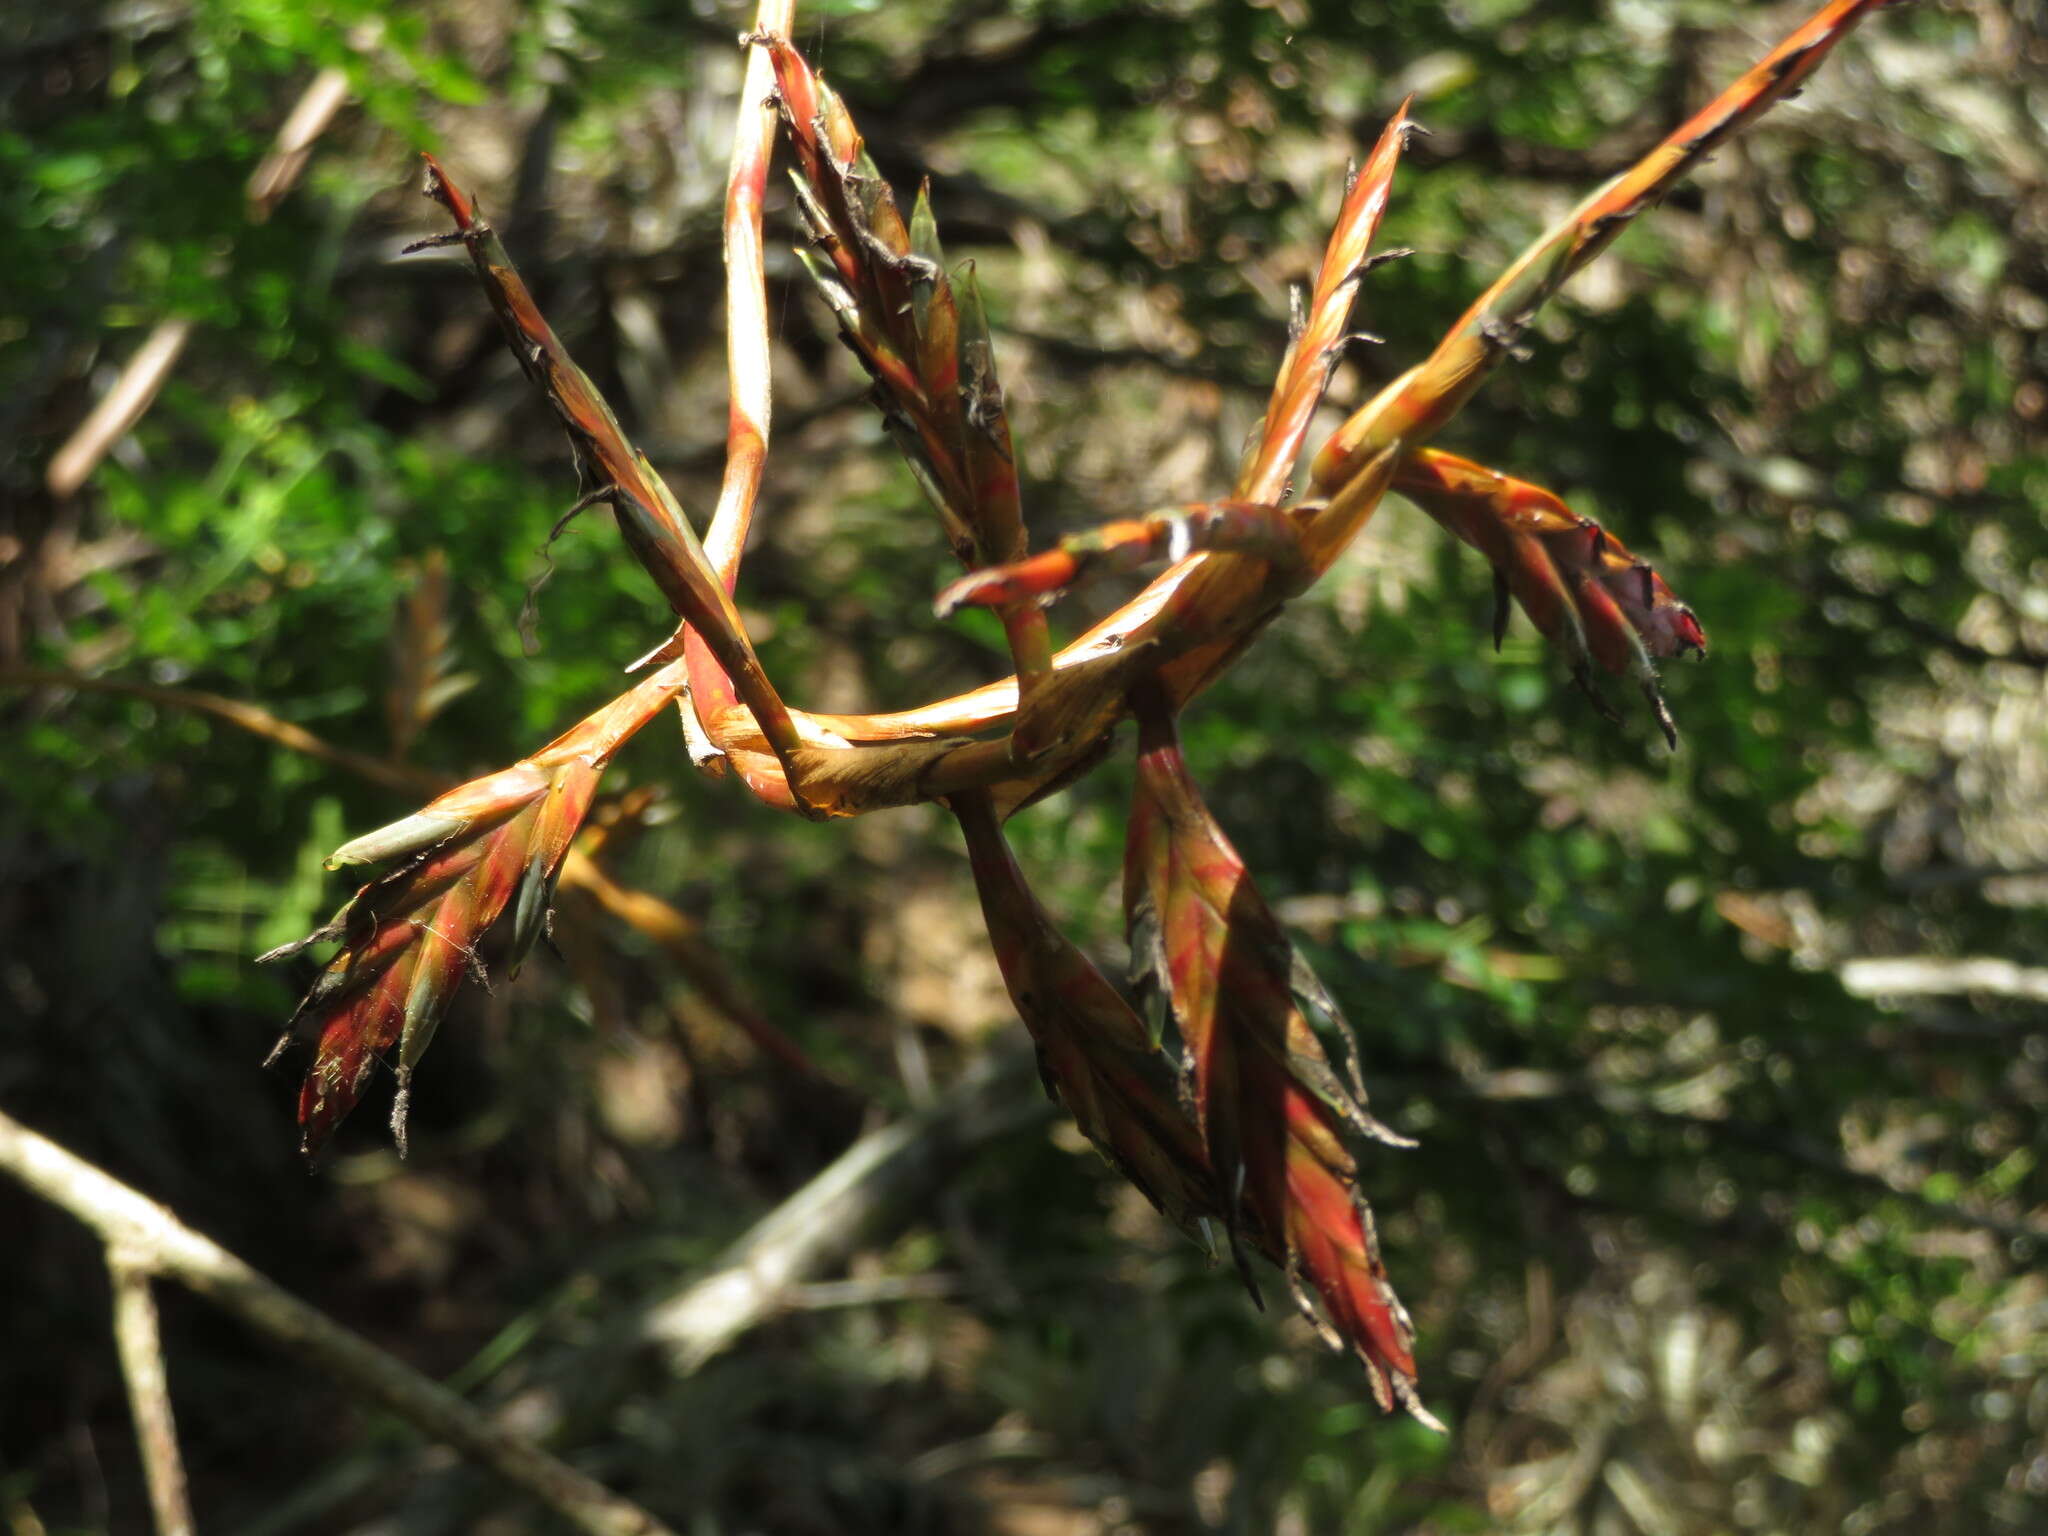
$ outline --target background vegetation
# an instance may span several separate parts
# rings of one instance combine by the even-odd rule
[[[1174,1238],[1018,1079],[946,1152],[951,1175],[721,1355],[686,1370],[629,1327],[846,1146],[1016,1043],[956,842],[929,808],[829,828],[790,822],[689,774],[672,730],[638,741],[606,788],[629,791],[603,861],[698,924],[691,959],[566,903],[554,959],[458,1004],[416,1093],[412,1159],[398,1162],[368,1108],[314,1178],[297,1165],[288,1081],[255,1068],[306,975],[250,958],[317,925],[346,893],[320,856],[413,802],[163,699],[21,683],[21,667],[241,698],[355,750],[455,777],[506,763],[597,703],[667,626],[644,581],[596,521],[557,543],[530,650],[521,602],[573,480],[461,259],[394,254],[442,222],[417,196],[420,145],[480,194],[561,331],[695,511],[708,506],[725,428],[716,232],[742,12],[645,0],[137,0],[0,17],[0,663],[18,670],[0,701],[0,1104],[156,1195],[296,1290],[693,1532],[2037,1531],[2048,1516],[2048,1026],[2048,87],[2042,5],[1955,0],[1885,15],[1570,291],[1445,444],[1556,487],[1660,564],[1715,645],[1668,682],[1684,745],[1598,721],[1525,625],[1491,656],[1485,568],[1399,504],[1187,720],[1212,803],[1361,1030],[1376,1112],[1422,1147],[1375,1154],[1366,1179],[1447,1439],[1371,1413],[1357,1373]],[[928,168],[949,250],[981,265],[1039,538],[1225,484],[1284,341],[1287,285],[1309,276],[1349,158],[1408,91],[1430,130],[1402,170],[1384,238],[1418,253],[1371,276],[1339,405],[1411,362],[1520,242],[1668,128],[1796,17],[1728,0],[1255,4],[827,0],[801,30],[899,186]],[[928,618],[950,563],[792,256],[787,200],[770,206],[779,411],[760,536],[740,593],[770,668],[794,699],[827,710],[905,705],[1005,671],[997,625]],[[167,1356],[202,1523],[224,1532],[527,1530],[533,1512],[182,1298],[167,1298]],[[18,1532],[138,1531],[145,1511],[91,1239],[11,1186],[0,1189],[0,1511]],[[1121,960],[1114,880],[1126,770],[1115,764],[1012,826],[1038,888],[1099,956]],[[48,459],[151,328],[175,316],[194,330],[156,406],[75,497],[47,492]],[[253,222],[243,188],[307,79],[332,66],[352,91],[297,189]],[[761,1049],[757,1015],[798,1043],[813,1074]],[[1074,634],[1111,591],[1054,610]]]

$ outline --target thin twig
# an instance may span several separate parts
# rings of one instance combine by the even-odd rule
[[[54,455],[45,473],[49,493],[61,500],[75,494],[106,455],[146,413],[189,342],[194,322],[176,315],[160,321],[107,392]],[[250,221],[262,223],[299,179],[310,159],[311,147],[348,99],[347,77],[339,70],[328,69],[316,75],[279,129],[269,152],[251,177],[246,194]]]
[[[250,222],[263,223],[279,202],[299,180],[309,160],[312,146],[349,99],[349,82],[345,71],[330,67],[316,74],[277,132],[274,142],[248,181],[245,194]]]
[[[784,1307],[808,1279],[841,1262],[900,1212],[921,1207],[932,1188],[951,1176],[971,1149],[1049,1113],[1048,1106],[1016,1091],[1031,1069],[1029,1053],[1002,1050],[983,1062],[927,1108],[865,1136],[749,1230],[708,1269],[649,1305],[635,1328],[641,1342],[659,1352],[678,1375],[690,1374]]]
[[[157,1312],[146,1260],[139,1262],[121,1247],[110,1245],[107,1254],[113,1297],[113,1328],[136,1429],[156,1529],[160,1536],[191,1536],[195,1528],[170,1398]]]
[[[131,358],[116,381],[51,459],[45,481],[52,496],[62,500],[76,493],[104,457],[147,411],[185,348],[194,326],[189,317],[177,316],[161,320]]]
[[[233,1254],[181,1223],[169,1210],[0,1112],[0,1168],[92,1229],[133,1276],[173,1279],[234,1315],[291,1354],[365,1399],[379,1404],[538,1502],[586,1536],[669,1536],[670,1529],[649,1512],[553,1457],[531,1441],[500,1427],[459,1397],[270,1281]]]
[[[147,684],[65,670],[0,666],[0,688],[39,688],[98,693],[133,698],[165,708],[186,710],[217,719],[277,746],[341,768],[402,795],[435,794],[450,787],[453,781],[435,772],[336,745],[262,707],[208,691]]]
[[[605,914],[625,923],[660,950],[707,1000],[769,1057],[809,1081],[846,1087],[823,1071],[798,1044],[749,1001],[701,933],[701,925],[667,901],[644,890],[619,884],[593,859],[572,853],[563,870],[561,887],[583,893]]]
[[[2035,1002],[2048,1002],[2048,968],[2022,966],[2001,957],[1900,956],[1859,958],[1844,962],[1838,969],[1845,990],[1858,997],[1942,996],[1974,992]]]
[[[970,1287],[960,1276],[946,1273],[877,1276],[872,1278],[810,1283],[794,1287],[785,1294],[784,1304],[787,1309],[809,1311],[863,1307],[898,1302],[947,1299],[965,1295]]]

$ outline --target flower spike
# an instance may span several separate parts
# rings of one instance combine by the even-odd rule
[[[303,1152],[315,1154],[368,1088],[375,1067],[396,1045],[398,1090],[392,1128],[403,1153],[411,1078],[455,992],[468,977],[489,982],[480,950],[485,936],[509,910],[513,913],[509,960],[512,972],[545,930],[557,878],[612,752],[681,693],[684,668],[677,663],[643,681],[521,764],[451,790],[412,816],[347,844],[329,859],[330,866],[406,861],[361,888],[333,922],[311,936],[262,957],[275,960],[318,942],[340,941],[342,947],[317,976],[270,1055],[274,1062],[296,1041],[315,1047],[298,1100]]]
[[[1267,410],[1227,497],[1112,524],[1030,555],[1006,401],[972,264],[948,272],[927,187],[905,213],[877,171],[844,104],[790,46],[791,0],[762,0],[728,186],[726,236],[733,392],[723,492],[705,544],[546,322],[477,206],[429,159],[429,191],[456,227],[421,244],[466,248],[518,359],[567,429],[588,505],[603,501],[683,626],[644,660],[660,669],[543,750],[342,847],[332,863],[391,865],[309,940],[339,942],[281,1039],[314,1044],[298,1107],[306,1150],[318,1150],[387,1060],[399,1079],[394,1125],[403,1150],[410,1078],[464,978],[484,979],[483,943],[503,922],[514,963],[547,931],[550,900],[607,763],[622,741],[680,700],[695,760],[741,779],[766,805],[816,816],[939,802],[957,817],[1004,983],[1037,1046],[1044,1079],[1094,1145],[1179,1227],[1223,1226],[1249,1281],[1251,1255],[1268,1257],[1326,1338],[1361,1359],[1378,1402],[1434,1424],[1417,1395],[1413,1326],[1392,1288],[1363,1186],[1362,1144],[1411,1145],[1372,1116],[1349,1027],[1292,945],[1191,779],[1177,732],[1176,712],[1232,664],[1263,625],[1327,571],[1396,488],[1487,558],[1495,576],[1495,643],[1519,603],[1592,695],[1594,670],[1634,676],[1674,745],[1655,663],[1706,648],[1702,627],[1648,563],[1548,491],[1427,446],[1501,362],[1516,351],[1542,305],[1710,151],[1793,90],[1843,35],[1886,0],[1833,0],[1649,155],[1587,199],[1518,257],[1425,357],[1358,409],[1311,458],[1299,499],[1289,481],[1351,326],[1350,314],[1411,125],[1405,103],[1350,183],[1314,286],[1296,314]],[[769,683],[731,597],[767,450],[769,351],[760,212],[771,146],[770,74],[809,244],[800,254],[872,384],[872,397],[968,574],[940,594],[941,613],[973,603],[1002,616],[1015,672],[958,697],[881,715],[792,711]],[[1106,757],[1125,718],[1138,723],[1139,751],[1122,882],[1134,966],[1160,1006],[1148,1023],[1057,929],[1026,884],[1001,834],[1002,817],[1075,780]],[[1088,576],[1164,558],[1170,568],[1054,657],[1044,605]]]
[[[1346,1132],[1396,1147],[1413,1145],[1371,1116],[1356,1078],[1349,1082],[1332,1065],[1304,1005],[1295,951],[1192,783],[1165,693],[1155,684],[1133,696],[1141,754],[1125,866],[1125,899],[1135,964],[1145,964],[1170,1005],[1186,1054],[1186,1095],[1227,1205],[1223,1218],[1235,1244],[1248,1241],[1282,1267],[1297,1302],[1332,1344],[1355,1352],[1383,1409],[1402,1408],[1433,1425],[1416,1392],[1412,1325],[1388,1280]],[[1307,1005],[1334,1017],[1334,1006],[1309,976]],[[1310,1287],[1321,1297],[1321,1313],[1308,1300]]]
[[[787,134],[798,156],[795,191],[813,247],[798,253],[840,323],[842,336],[874,381],[872,397],[962,564],[970,571],[1022,559],[1027,548],[1010,426],[986,316],[971,262],[954,275],[946,271],[927,185],[920,188],[908,222],[868,154],[844,104],[786,40],[769,38]],[[1051,649],[1045,616],[1036,602],[1009,602],[1000,607],[1021,691],[1033,690],[1050,670]]]
[[[1575,682],[1612,717],[1593,682],[1592,668],[1636,678],[1669,745],[1677,745],[1677,731],[1658,684],[1654,661],[1691,653],[1706,654],[1706,637],[1691,609],[1679,601],[1655,570],[1594,521],[1574,513],[1553,492],[1438,450],[1423,449],[1405,458],[1396,473],[1393,486],[1444,527],[1485,556],[1495,571],[1495,645],[1504,635],[1509,597],[1519,603],[1545,637],[1567,649]]]

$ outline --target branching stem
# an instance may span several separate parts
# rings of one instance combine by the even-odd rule
[[[157,1536],[192,1536],[194,1524],[169,1392],[157,1311],[146,1259],[139,1261],[121,1246],[109,1245],[107,1259],[113,1295],[113,1332],[133,1415]]]
[[[530,1441],[501,1427],[451,1392],[268,1280],[236,1256],[181,1223],[168,1209],[0,1112],[0,1169],[92,1229],[106,1246],[115,1276],[118,1331],[151,1473],[152,1498],[162,1532],[192,1529],[188,1512],[182,1526],[166,1523],[182,1506],[182,1489],[160,1481],[161,1440],[172,1433],[148,1283],[154,1279],[172,1279],[229,1312],[288,1353],[358,1396],[384,1407],[538,1502],[585,1536],[671,1536],[670,1528],[649,1512],[564,1463]],[[141,1387],[134,1358],[141,1358]]]

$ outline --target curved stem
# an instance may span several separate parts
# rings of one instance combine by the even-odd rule
[[[652,1514],[555,1458],[532,1441],[501,1428],[458,1396],[270,1281],[239,1258],[180,1222],[168,1209],[0,1112],[0,1169],[92,1229],[107,1246],[117,1268],[145,1284],[150,1277],[174,1280],[234,1315],[294,1356],[357,1395],[381,1405],[540,1503],[585,1536],[672,1536],[671,1529]],[[135,1324],[135,1347],[148,1342]]]
[[[706,554],[725,592],[733,594],[763,479],[772,415],[772,373],[763,248],[763,197],[777,127],[772,95],[774,72],[768,49],[750,45],[737,110],[723,218],[726,277],[729,398],[726,460],[718,500],[704,541]],[[722,747],[709,724],[738,702],[731,678],[694,628],[683,639],[692,690],[683,706],[715,746]],[[760,0],[753,38],[787,37],[793,24],[794,0]]]

